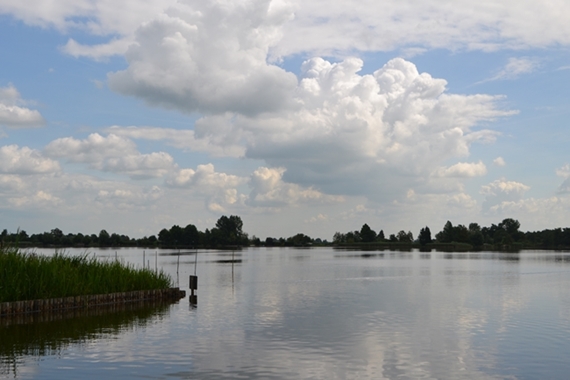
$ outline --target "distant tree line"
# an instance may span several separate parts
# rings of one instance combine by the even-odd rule
[[[322,240],[319,238],[314,239],[309,236],[302,233],[299,233],[295,235],[287,238],[279,237],[281,238],[267,237],[263,242],[259,239],[254,242],[256,246],[277,247],[307,247],[312,246],[327,245],[329,244],[327,240]]]
[[[141,238],[131,238],[125,234],[110,233],[103,229],[98,234],[64,233],[60,228],[55,228],[47,232],[29,235],[23,229],[11,234],[5,228],[0,235],[0,244],[16,244],[23,247],[144,247],[181,248],[193,248],[198,247],[207,248],[244,246],[293,247],[302,247],[327,244],[327,240],[313,239],[305,234],[299,233],[289,238],[278,238],[268,237],[264,240],[254,236],[250,239],[243,229],[243,222],[240,216],[221,216],[213,228],[201,231],[192,223],[184,227],[174,225],[168,229],[163,227],[156,235],[145,236]]]
[[[200,231],[193,223],[183,227],[176,225],[160,230],[157,235],[145,236],[141,238],[131,238],[126,235],[108,232],[104,229],[97,234],[65,233],[58,228],[43,233],[28,235],[23,229],[11,234],[5,228],[0,234],[0,244],[17,244],[21,246],[44,247],[157,247],[180,248],[201,247],[206,248],[248,246],[285,247],[305,247],[331,244],[327,240],[315,239],[302,233],[286,238],[267,237],[265,241],[255,236],[250,238],[243,230],[243,223],[240,216],[221,216],[213,228]],[[448,220],[441,230],[433,235],[428,226],[421,228],[416,239],[411,231],[402,230],[386,237],[383,229],[377,232],[365,223],[361,229],[344,233],[336,232],[332,238],[332,245],[380,245],[393,244],[424,247],[438,247],[462,245],[471,249],[503,248],[570,249],[570,228],[560,228],[531,232],[521,232],[519,221],[508,217],[499,223],[483,228],[477,223],[471,223],[467,226],[460,224],[454,225]]]
[[[115,233],[110,233],[103,229],[97,234],[70,233],[66,234],[58,228],[43,233],[28,235],[25,230],[20,230],[15,233],[9,233],[5,228],[0,235],[0,244],[17,244],[21,246],[48,247],[213,247],[236,246],[246,246],[250,244],[247,233],[243,232],[243,223],[240,216],[221,216],[213,228],[199,231],[195,225],[190,224],[185,227],[174,225],[169,229],[164,228],[156,235],[146,236],[138,239]]]
[[[342,244],[365,243],[372,243],[377,242],[381,243],[390,242],[394,243],[398,242],[403,243],[412,243],[414,239],[412,232],[402,230],[395,234],[390,234],[388,238],[386,238],[383,230],[380,230],[377,234],[368,224],[364,224],[360,230],[350,231],[346,233],[336,232],[333,236],[333,244]]]
[[[482,227],[477,223],[471,223],[467,226],[460,224],[454,226],[450,221],[446,222],[442,230],[433,235],[428,227],[421,228],[416,239],[414,239],[412,232],[402,230],[395,234],[391,234],[386,238],[383,229],[376,233],[368,224],[364,224],[361,229],[344,233],[336,232],[333,237],[333,244],[339,245],[394,244],[415,244],[420,246],[437,245],[451,245],[462,244],[474,249],[493,248],[515,248],[554,249],[570,249],[570,228],[560,228],[531,232],[520,232],[520,221],[511,218],[507,218],[497,224],[493,224],[488,227]]]

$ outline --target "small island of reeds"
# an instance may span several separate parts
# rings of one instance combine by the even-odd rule
[[[41,299],[46,299],[104,294],[151,290],[169,289],[172,285],[170,276],[161,271],[156,272],[149,269],[138,269],[129,264],[125,264],[118,261],[101,261],[87,254],[76,256],[70,256],[63,253],[58,253],[49,257],[8,247],[0,249],[0,303]]]

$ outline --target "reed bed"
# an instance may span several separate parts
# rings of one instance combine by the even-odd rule
[[[0,253],[0,302],[7,302],[101,294],[147,290],[164,289],[172,287],[172,282],[170,276],[161,271],[156,272],[149,269],[137,269],[133,266],[116,261],[101,261],[87,254],[78,256],[69,256],[59,252],[50,257],[23,252],[16,248],[1,248]]]

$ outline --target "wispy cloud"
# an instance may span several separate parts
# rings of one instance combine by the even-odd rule
[[[478,84],[492,81],[503,80],[513,80],[519,78],[521,75],[533,73],[540,65],[539,59],[523,57],[521,58],[510,58],[507,64],[493,76],[482,81],[478,82]]]
[[[502,156],[501,158],[500,156],[493,160],[493,164],[496,166],[500,166],[501,167],[506,165],[506,163]]]

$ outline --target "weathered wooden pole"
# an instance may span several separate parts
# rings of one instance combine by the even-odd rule
[[[190,303],[193,305],[197,305],[197,295],[194,294],[195,289],[197,292],[198,284],[198,278],[196,273],[197,267],[197,259],[198,251],[196,248],[195,257],[195,268],[194,275],[190,275],[189,280],[189,287],[191,291],[191,295],[189,297]]]

